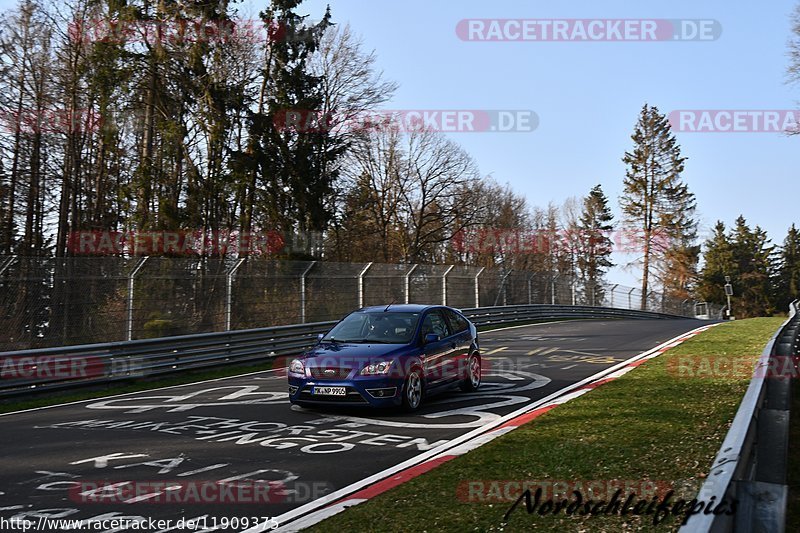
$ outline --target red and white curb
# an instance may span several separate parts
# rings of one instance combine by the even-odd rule
[[[284,524],[276,531],[285,532],[300,531],[341,512],[347,508],[357,505],[400,485],[523,425],[561,404],[565,403],[623,375],[650,359],[654,358],[716,325],[710,324],[693,330],[576,383],[549,395],[501,418],[491,424],[472,431],[436,448],[328,495],[274,518],[280,524]],[[245,530],[241,533],[254,533],[265,530],[266,524]]]

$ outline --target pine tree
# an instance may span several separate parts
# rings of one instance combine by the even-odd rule
[[[598,305],[602,302],[604,295],[602,282],[607,269],[613,266],[611,256],[613,244],[608,234],[613,228],[613,216],[608,205],[608,200],[599,184],[592,188],[588,196],[584,198],[582,211],[579,221],[579,243],[580,251],[577,262],[580,278],[587,303]]]
[[[681,178],[686,158],[681,156],[681,151],[666,116],[660,113],[657,108],[644,104],[632,138],[635,146],[631,152],[626,152],[623,161],[627,166],[623,195],[620,200],[627,227],[641,234],[642,252],[642,308],[646,307],[651,274],[655,262],[662,260],[667,251],[677,243],[685,242],[694,231],[696,224],[694,218],[695,198]]]
[[[331,26],[329,9],[320,22],[310,26],[295,11],[301,0],[272,0],[270,7],[260,15],[266,25],[278,25],[286,32],[284,36],[270,43],[262,74],[265,78],[263,112],[253,114],[250,133],[255,145],[252,155],[254,161],[245,165],[255,165],[257,178],[256,187],[263,196],[254,202],[265,212],[266,224],[275,225],[285,231],[321,231],[325,229],[333,214],[327,202],[333,191],[333,183],[339,173],[331,163],[343,155],[346,146],[330,140],[326,131],[305,131],[282,127],[280,121],[287,113],[300,112],[304,117],[322,113],[324,102],[321,77],[312,74],[310,62],[317,51],[324,32]]]
[[[778,304],[779,310],[786,310],[790,302],[796,299],[800,299],[800,232],[793,223],[784,241],[780,254]]]
[[[733,260],[736,266],[737,275],[733,279],[733,285],[736,297],[732,303],[733,311],[737,316],[748,317],[771,315],[775,309],[771,297],[772,293],[773,257],[774,246],[771,246],[769,239],[764,231],[758,226],[751,230],[743,216],[739,216],[736,221],[732,237],[732,250]]]
[[[722,221],[718,221],[714,228],[712,237],[703,244],[705,249],[703,255],[704,263],[697,289],[698,296],[705,301],[722,305],[726,304],[726,296],[724,290],[725,276],[735,276],[738,272],[733,256],[732,244],[727,234],[725,225]]]

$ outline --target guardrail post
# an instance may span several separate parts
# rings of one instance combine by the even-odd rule
[[[364,275],[372,265],[374,262],[369,262],[361,271],[358,276],[358,307],[361,308],[364,306],[363,301],[364,301],[363,278]]]
[[[410,278],[411,274],[415,271],[418,265],[414,263],[405,275],[404,283],[405,303],[408,304],[410,303]]]
[[[311,263],[304,271],[301,275],[300,284],[300,322],[305,324],[306,320],[306,279],[307,275],[315,265],[317,261],[312,261]]]
[[[128,341],[132,340],[133,324],[133,316],[134,308],[133,310],[134,298],[134,284],[135,278],[139,271],[150,257],[146,256],[141,258],[131,273],[128,278],[128,292],[127,327],[127,333],[126,338]]]
[[[474,279],[474,287],[475,307],[478,308],[480,307],[479,282],[479,277],[486,267],[481,267]]]
[[[442,276],[442,305],[447,305],[447,276],[452,269],[453,269],[455,265],[450,265],[447,269]]]
[[[240,258],[227,274],[226,279],[226,320],[225,331],[231,331],[232,305],[232,289],[233,277],[240,266],[245,262],[245,258]]]

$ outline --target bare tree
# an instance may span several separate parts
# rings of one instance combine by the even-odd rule
[[[461,192],[475,183],[479,178],[477,167],[473,159],[458,145],[441,134],[426,128],[416,128],[406,134],[404,145],[404,154],[401,172],[407,175],[410,186],[401,191],[402,201],[401,208],[407,219],[407,239],[404,247],[406,262],[418,262],[424,260],[434,260],[442,251],[442,245],[451,240],[453,235],[472,224],[478,211]]]

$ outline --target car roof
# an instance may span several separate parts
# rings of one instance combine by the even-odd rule
[[[444,306],[438,305],[416,304],[388,304],[386,305],[382,305],[365,307],[358,310],[360,312],[381,312],[388,309],[388,311],[401,312],[421,312],[433,308],[440,308]]]

